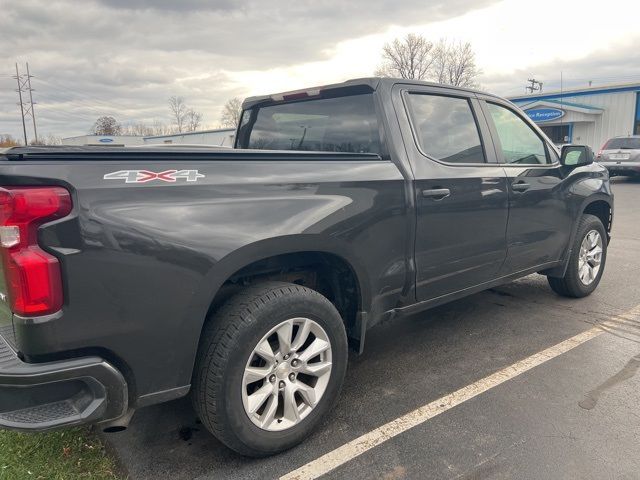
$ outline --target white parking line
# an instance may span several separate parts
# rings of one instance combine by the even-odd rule
[[[603,330],[599,327],[595,327],[524,359],[478,381],[440,398],[381,426],[372,431],[365,434],[281,477],[280,480],[302,480],[315,479],[331,471],[373,448],[414,427],[421,424],[438,415],[536,367],[602,334]],[[635,319],[640,316],[640,304],[622,315],[611,317],[613,318]]]

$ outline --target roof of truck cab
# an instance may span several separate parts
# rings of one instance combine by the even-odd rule
[[[471,88],[466,88],[426,81],[387,77],[366,77],[362,78],[351,79],[344,82],[311,87],[296,90],[249,97],[244,100],[243,105],[243,110],[260,103],[274,101],[274,97],[277,98],[299,94],[311,91],[335,90],[343,88],[351,88],[360,86],[368,88],[372,91],[378,90],[383,85],[389,87],[396,84],[423,86],[438,88],[445,88],[451,90],[456,90],[466,93],[479,93],[491,96],[497,97],[496,95]]]

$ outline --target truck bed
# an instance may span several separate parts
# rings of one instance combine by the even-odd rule
[[[200,331],[214,294],[235,271],[266,256],[320,250],[340,258],[353,258],[357,264],[374,264],[371,280],[375,285],[361,284],[362,289],[378,291],[391,284],[399,286],[386,292],[378,308],[390,309],[405,283],[408,225],[404,179],[395,164],[374,154],[163,147],[56,147],[11,148],[0,155],[0,186],[60,185],[70,192],[74,208],[69,216],[43,225],[38,230],[39,246],[60,261],[65,303],[60,313],[38,323],[18,318],[0,303],[0,326],[15,334],[5,336],[22,356],[33,363],[76,356],[81,351],[96,353],[127,370],[136,371],[136,395],[142,405],[158,392],[189,385]],[[175,343],[182,347],[172,352]]]

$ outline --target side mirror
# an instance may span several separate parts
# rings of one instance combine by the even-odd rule
[[[561,164],[565,166],[574,167],[592,164],[594,161],[594,155],[593,151],[589,146],[583,145],[566,145],[562,147],[561,156]]]

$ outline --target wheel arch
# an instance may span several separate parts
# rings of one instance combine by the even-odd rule
[[[561,266],[544,271],[544,274],[550,277],[563,277],[567,268],[580,221],[581,217],[585,214],[590,214],[599,218],[602,222],[607,233],[607,245],[611,237],[611,230],[613,219],[613,205],[611,196],[603,193],[598,193],[590,196],[585,199],[577,210],[575,219],[573,223],[569,242],[566,249]]]
[[[324,236],[308,235],[291,235],[262,240],[239,248],[218,261],[207,275],[198,296],[199,300],[197,309],[202,322],[199,329],[198,342],[206,321],[221,304],[243,286],[260,281],[279,280],[301,284],[318,290],[329,298],[343,317],[348,335],[358,349],[364,333],[363,319],[369,310],[372,300],[371,290],[368,276],[364,267],[359,261],[357,255],[344,243]],[[313,275],[302,275],[306,273],[313,272],[319,281],[315,284],[311,283]]]
[[[603,193],[596,193],[584,199],[576,213],[576,216],[573,223],[569,246],[569,251],[573,244],[582,215],[587,214],[591,214],[596,216],[602,220],[609,240],[613,216],[613,206],[611,196]]]
[[[600,219],[607,233],[607,242],[610,240],[613,217],[613,209],[609,199],[592,199],[582,208],[582,215],[589,214],[596,216]],[[574,235],[577,228],[577,221],[574,227]]]

